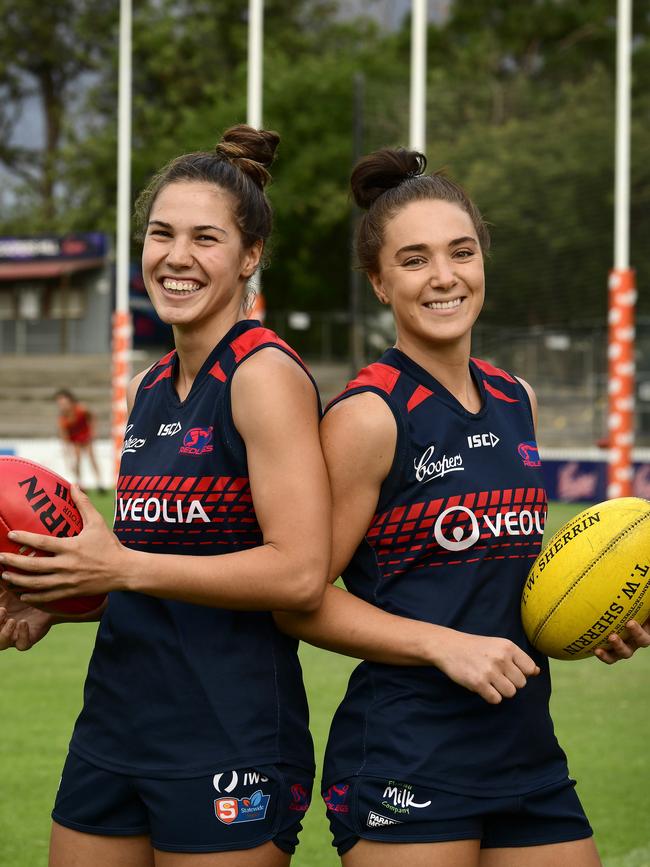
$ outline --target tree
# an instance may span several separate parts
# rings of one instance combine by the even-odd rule
[[[612,232],[615,24],[611,0],[529,0],[457,0],[445,25],[430,25],[427,129],[429,168],[444,167],[468,189],[493,225],[494,249],[488,264],[487,322],[560,323],[604,316]],[[272,264],[263,277],[272,308],[346,309],[350,262],[350,202],[346,185],[352,161],[353,80],[360,71],[365,77],[364,149],[407,144],[410,22],[395,32],[384,32],[366,18],[344,19],[329,0],[265,0],[265,125],[279,129],[282,138],[270,193],[276,214]],[[51,134],[47,148],[4,146],[0,158],[23,178],[16,204],[1,220],[4,231],[114,230],[117,79],[115,3],[104,0],[64,0],[55,8],[36,7],[33,0],[0,0],[7,26],[0,36],[3,56],[16,58],[0,67],[0,131],[8,131],[27,86],[38,87],[50,97]],[[246,0],[140,0],[134,11],[133,195],[165,161],[182,152],[211,148],[224,128],[246,118]],[[635,0],[632,171],[632,260],[641,286],[650,279],[650,252],[645,241],[650,229],[650,167],[650,0]],[[640,292],[640,311],[650,312],[650,295]]]
[[[3,25],[0,31],[0,93],[4,97],[0,102],[0,161],[12,177],[19,179],[18,197],[23,192],[36,207],[32,217],[33,231],[55,222],[58,209],[57,184],[66,113],[71,113],[84,75],[95,73],[104,58],[107,46],[113,37],[116,18],[116,5],[108,0],[60,0],[55,4],[43,4],[33,0],[0,0],[0,15]],[[35,98],[41,106],[44,124],[44,141],[42,146],[17,142],[12,133],[29,98]]]

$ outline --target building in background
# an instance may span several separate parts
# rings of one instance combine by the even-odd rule
[[[29,237],[0,237],[0,353],[34,354],[69,353],[102,353],[110,351],[110,316],[112,305],[112,286],[107,235],[97,232],[69,234],[63,237],[51,236]]]

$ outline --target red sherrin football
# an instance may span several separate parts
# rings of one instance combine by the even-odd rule
[[[11,456],[0,456],[0,551],[11,553],[27,553],[22,547],[8,539],[7,535],[10,530],[19,530],[62,537],[76,536],[82,529],[82,519],[71,497],[69,482],[45,467],[27,459]],[[70,597],[38,606],[52,613],[73,616],[81,616],[98,608],[105,599],[105,595]]]

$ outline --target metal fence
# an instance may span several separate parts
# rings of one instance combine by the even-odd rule
[[[475,327],[472,353],[529,381],[538,395],[540,410],[540,441],[549,446],[590,447],[605,440],[607,435],[607,329],[604,324],[572,326],[552,329],[536,327],[500,327],[480,324]],[[322,313],[290,312],[273,312],[268,316],[267,325],[282,334],[312,365],[339,366],[342,381],[361,366],[377,358],[395,339],[391,314],[386,310],[364,317],[354,325],[360,338],[355,341],[351,318],[346,311]],[[641,319],[637,324],[636,445],[650,447],[650,319]],[[352,358],[355,345],[359,347],[356,360]]]

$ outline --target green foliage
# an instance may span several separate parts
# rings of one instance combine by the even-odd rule
[[[33,0],[0,0],[0,59],[0,92],[4,97],[0,103],[0,160],[17,180],[16,188],[17,210],[25,214],[31,210],[30,218],[25,227],[34,232],[51,230],[56,223],[58,189],[66,112],[78,97],[75,91],[85,76],[93,73],[104,65],[116,22],[116,5],[108,0],[62,0],[54,4],[43,4]],[[43,111],[44,146],[14,142],[13,132],[25,102],[29,97],[38,100]]]
[[[614,130],[615,10],[610,0],[529,0],[465,0],[452,4],[448,21],[429,27],[427,133],[430,168],[444,167],[467,187],[494,228],[485,321],[553,324],[604,319],[607,275],[612,259]],[[354,80],[363,74],[363,150],[408,143],[410,22],[395,32],[384,32],[368,19],[342,16],[335,0],[265,0],[264,118],[282,137],[271,194],[276,213],[272,263],[263,280],[273,308],[339,309],[348,307],[351,215],[346,182],[353,159]],[[0,232],[114,229],[117,77],[116,5],[108,0],[67,0],[46,8],[32,0],[0,0],[3,28],[0,38],[0,138],[0,161],[12,174],[11,212],[0,213]],[[211,148],[225,128],[246,118],[247,0],[143,0],[135,5],[133,35],[133,197],[156,170],[177,153]],[[650,135],[650,0],[634,3],[631,253],[641,287],[650,280]],[[44,148],[15,145],[9,134],[28,93],[38,93],[46,109],[48,137]],[[639,312],[650,313],[650,295],[640,292]]]

